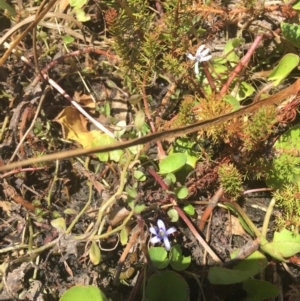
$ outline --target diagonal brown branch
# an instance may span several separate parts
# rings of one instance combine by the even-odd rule
[[[69,158],[75,156],[86,155],[99,152],[106,152],[118,149],[125,149],[131,146],[148,143],[159,140],[167,139],[189,134],[211,126],[220,124],[235,117],[239,117],[257,110],[258,109],[263,106],[276,104],[281,102],[288,97],[297,93],[300,89],[300,78],[296,82],[287,88],[261,101],[252,104],[230,113],[211,119],[199,122],[183,127],[147,135],[143,137],[130,140],[122,143],[118,142],[109,146],[84,149],[79,149],[61,152],[17,162],[0,167],[0,172],[27,165],[43,162]]]

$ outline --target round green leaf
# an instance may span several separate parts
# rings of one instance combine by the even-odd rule
[[[188,188],[184,186],[180,187],[178,187],[175,189],[175,193],[178,199],[183,199],[187,197],[188,195]]]
[[[99,134],[92,140],[91,144],[93,147],[100,146],[104,146],[113,144],[117,141],[115,139],[106,134]],[[108,161],[108,157],[110,157],[110,159],[114,161],[119,162],[120,159],[123,153],[123,151],[118,149],[108,152],[96,153],[96,155],[99,159],[100,161],[104,162]]]
[[[169,260],[167,257],[167,251],[162,247],[151,247],[149,250],[149,255],[154,266],[159,269],[163,269],[169,264]]]
[[[211,268],[208,273],[208,279],[212,284],[221,285],[227,285],[236,283],[240,283],[254,276],[263,270],[264,270],[268,263],[267,258],[261,253],[256,251],[243,260],[237,265],[232,269],[221,267],[216,266]]]
[[[142,181],[142,182],[146,180],[146,177],[144,173],[138,170],[135,170],[134,173],[135,180],[136,178],[138,181]]]
[[[272,298],[274,298],[279,295],[279,289],[273,284],[269,282],[260,280],[252,279],[247,279],[243,284],[243,288],[247,293],[247,301],[259,301],[266,300]]]
[[[136,205],[134,208],[134,212],[137,214],[138,214],[145,210],[146,209],[148,208],[143,204],[140,205]]]
[[[66,226],[64,218],[60,217],[51,221],[51,225],[60,233],[65,233],[66,231]]]
[[[137,197],[137,190],[131,187],[127,187],[126,190],[127,193],[129,197],[130,197],[134,199]]]
[[[176,176],[172,173],[168,174],[167,174],[165,178],[166,183],[169,185],[176,183]]]
[[[156,273],[151,276],[147,284],[146,290],[145,294],[148,301],[188,301],[190,296],[189,287],[187,283],[182,276],[177,273],[173,271],[161,271],[160,273]]]
[[[74,42],[75,38],[74,40],[74,37],[67,35],[66,34],[63,38],[63,40],[64,44],[68,45],[69,44],[73,42]]]
[[[253,87],[253,86],[246,82],[242,81],[240,84],[237,95],[237,100],[239,101],[243,100],[251,95],[256,91]]]
[[[190,204],[189,204],[185,206],[184,205],[183,209],[185,212],[191,216],[193,216],[195,214],[195,210],[194,206],[193,206]]]
[[[178,212],[174,209],[169,209],[167,213],[171,220],[171,222],[177,222],[179,218]]]
[[[75,210],[76,209],[71,208],[66,208],[64,211],[64,213],[70,215],[75,215],[79,213]]]
[[[104,295],[100,290],[100,289],[95,286],[74,286],[66,291],[62,296],[59,301],[108,301],[106,297]]]
[[[77,7],[81,8],[85,3],[86,5],[87,0],[70,0],[70,6],[73,7]]]
[[[175,172],[179,170],[186,164],[187,158],[185,154],[179,153],[174,153],[169,155],[165,158],[159,163],[159,173],[162,174],[166,174]]]
[[[239,109],[240,107],[240,102],[237,100],[238,99],[230,95],[226,95],[224,98],[226,102],[227,102],[232,105],[233,109],[233,111],[235,111]]]
[[[191,262],[191,256],[183,256],[181,247],[177,244],[173,246],[171,250],[171,259],[170,263],[171,267],[175,270],[180,271],[184,270],[188,268]]]

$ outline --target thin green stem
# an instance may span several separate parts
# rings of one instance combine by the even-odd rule
[[[89,195],[88,200],[83,208],[78,215],[77,215],[69,226],[67,230],[66,229],[66,234],[72,233],[71,232],[72,228],[73,228],[80,218],[88,208],[90,206],[92,199],[92,195],[93,191],[92,189],[92,185],[89,181],[88,185],[89,187]]]
[[[275,198],[273,197],[270,202],[266,212],[264,220],[262,229],[261,234],[263,238],[266,238],[269,222],[276,202]]]
[[[102,228],[99,227],[100,226],[103,216],[104,212],[110,207],[112,206],[115,201],[116,201],[117,197],[121,195],[124,189],[125,185],[127,172],[131,159],[131,157],[128,151],[126,151],[126,161],[122,171],[120,175],[120,183],[118,188],[115,194],[104,203],[100,208],[98,214],[97,220],[95,226],[95,230],[91,236],[94,236],[96,233],[99,226],[98,235],[100,235]]]
[[[47,203],[50,208],[51,204],[51,195],[55,184],[58,179],[59,162],[59,160],[56,160],[56,164],[55,173],[53,180],[51,184],[51,186],[49,190],[47,199]]]

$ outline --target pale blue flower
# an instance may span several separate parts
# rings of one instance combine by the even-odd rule
[[[194,56],[190,53],[187,54],[187,57],[192,60],[195,61],[196,61],[195,66],[195,72],[197,76],[199,73],[199,63],[210,60],[212,57],[212,55],[208,55],[208,54],[210,50],[211,49],[207,48],[205,50],[205,45],[200,45],[200,46],[197,51],[195,56]]]
[[[174,227],[172,227],[167,230],[166,229],[164,222],[162,220],[158,219],[157,222],[157,226],[159,227],[153,226],[155,227],[150,227],[149,230],[154,236],[150,239],[150,242],[153,244],[159,243],[159,242],[163,241],[165,246],[166,250],[170,250],[170,243],[168,238],[168,234],[169,235],[173,233],[177,231],[176,230]]]

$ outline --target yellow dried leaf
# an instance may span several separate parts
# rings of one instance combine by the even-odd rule
[[[11,206],[12,206],[11,202],[5,201],[0,201],[0,207],[6,212],[8,216],[11,216]]]
[[[93,109],[96,107],[96,103],[94,101],[91,97],[90,95],[83,94],[76,92],[74,93],[73,99],[83,107],[87,107]]]
[[[84,133],[88,133],[87,126],[87,122],[83,115],[75,108],[70,106],[65,108],[64,108],[54,120],[56,122],[60,123],[62,127],[64,139],[78,140],[78,137]]]

